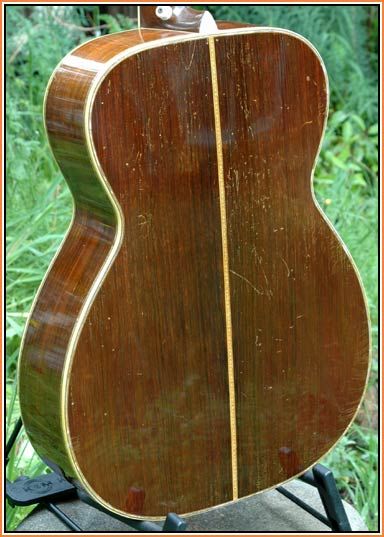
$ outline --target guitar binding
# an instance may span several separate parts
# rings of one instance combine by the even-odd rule
[[[95,502],[87,495],[79,490],[58,473],[53,472],[33,478],[21,476],[13,482],[6,480],[6,497],[11,507],[37,505],[44,506],[73,532],[83,532],[81,528],[56,505],[57,502],[78,499],[84,503],[93,507],[126,524],[137,531],[146,532],[185,532],[187,528],[187,523],[175,513],[168,513],[163,526],[150,522],[124,518],[109,512]],[[326,514],[325,516],[282,486],[278,486],[274,489],[335,532],[351,532],[352,530],[338,489],[332,471],[321,464],[317,464],[310,470],[298,478],[307,484],[317,488]],[[6,465],[8,462],[10,453],[22,428],[22,421],[19,417],[6,445]]]

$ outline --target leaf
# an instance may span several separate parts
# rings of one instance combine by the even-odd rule
[[[368,130],[368,134],[371,136],[377,136],[378,134],[378,125],[376,122],[375,124],[371,126]]]

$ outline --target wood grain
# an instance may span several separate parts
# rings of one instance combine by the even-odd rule
[[[125,234],[120,252],[92,306],[73,361],[70,386],[71,401],[69,421],[72,442],[79,465],[90,478],[92,489],[103,492],[111,504],[138,515],[164,514],[170,510],[182,512],[186,502],[196,510],[231,500],[230,442],[222,266],[220,224],[214,127],[209,72],[209,50],[203,40],[158,48],[123,61],[104,81],[95,100],[92,121],[98,157],[125,216]],[[146,501],[141,511],[135,511],[130,494],[132,488],[142,491]],[[106,484],[104,472],[94,470],[107,465],[110,478]],[[185,487],[195,479],[199,487]],[[102,403],[95,408],[93,401],[101,397]],[[112,122],[108,119],[119,114],[119,122]],[[89,431],[97,431],[97,450],[94,437]]]
[[[213,99],[212,69],[207,38],[160,29],[125,32],[88,42],[66,58],[55,73],[46,101],[47,130],[56,157],[73,194],[76,208],[72,227],[38,295],[27,328],[20,363],[20,398],[25,427],[37,452],[107,506],[123,514],[150,518],[171,512],[188,513],[232,500],[231,443],[237,442],[240,497],[276,485],[314,463],[337,441],[351,420],[361,399],[367,373],[369,338],[366,310],[360,283],[349,256],[315,204],[311,190],[311,176],[325,121],[327,101],[325,73],[318,57],[305,41],[283,32],[224,33],[215,39],[218,95]],[[137,53],[117,63],[106,75],[93,98],[91,135],[97,159],[118,203],[125,224],[120,248],[85,316],[80,313],[94,283],[118,239],[120,217],[102,183],[85,138],[85,105],[92,82],[105,70],[105,64],[130,47],[173,36],[179,40]],[[225,186],[229,281],[232,322],[237,438],[231,436],[226,332],[228,320],[225,309],[219,178]],[[80,317],[82,325],[73,357],[66,356]],[[220,113],[222,147],[218,149],[215,120]],[[218,150],[222,152],[223,170],[218,169]]]
[[[75,475],[66,450],[61,421],[60,395],[63,368],[68,344],[81,308],[92,284],[114,242],[117,227],[116,216],[95,171],[86,146],[84,131],[84,107],[89,88],[95,77],[108,61],[120,52],[144,42],[168,37],[176,33],[156,30],[141,32],[134,31],[111,35],[88,42],[66,57],[55,72],[46,98],[46,125],[52,149],[75,200],[75,211],[72,225],[64,243],[49,270],[35,301],[27,324],[19,359],[19,385],[21,409],[26,430],[37,452],[53,467],[59,466],[67,475]]]
[[[216,41],[227,202],[236,395],[239,464],[239,495],[245,496],[297,474],[312,464],[335,443],[353,417],[365,385],[369,342],[366,308],[357,275],[344,249],[314,204],[311,189],[311,175],[324,127],[327,103],[325,75],[318,58],[307,44],[291,36],[278,34],[255,34],[240,41],[237,36],[221,38]]]

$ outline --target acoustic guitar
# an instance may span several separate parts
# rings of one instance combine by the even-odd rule
[[[304,38],[288,30],[215,22],[209,14],[178,6],[142,7],[141,28],[99,37],[79,46],[62,60],[50,80],[45,101],[45,123],[51,147],[74,198],[73,222],[36,296],[24,335],[19,366],[19,385],[23,423],[36,452],[54,469],[61,472],[101,506],[124,517],[155,520],[172,511],[185,515],[237,500],[275,486],[307,470],[333,447],[355,417],[366,384],[370,350],[369,321],[361,282],[350,255],[322,211],[312,192],[313,173],[325,127],[328,108],[328,82],[324,65],[316,49]]]

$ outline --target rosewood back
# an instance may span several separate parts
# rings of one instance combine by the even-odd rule
[[[311,180],[327,114],[327,79],[320,58],[303,38],[281,30],[243,29],[202,36],[165,30],[142,30],[108,36],[83,45],[63,60],[52,80],[46,100],[46,122],[52,148],[74,196],[76,209],[72,226],[40,290],[28,323],[20,363],[20,393],[24,424],[36,449],[53,467],[58,468],[105,507],[124,516],[153,519],[173,510],[183,515],[234,500],[276,485],[311,467],[335,444],[355,415],[366,383],[369,349],[368,320],[361,285],[350,257],[313,198]]]

